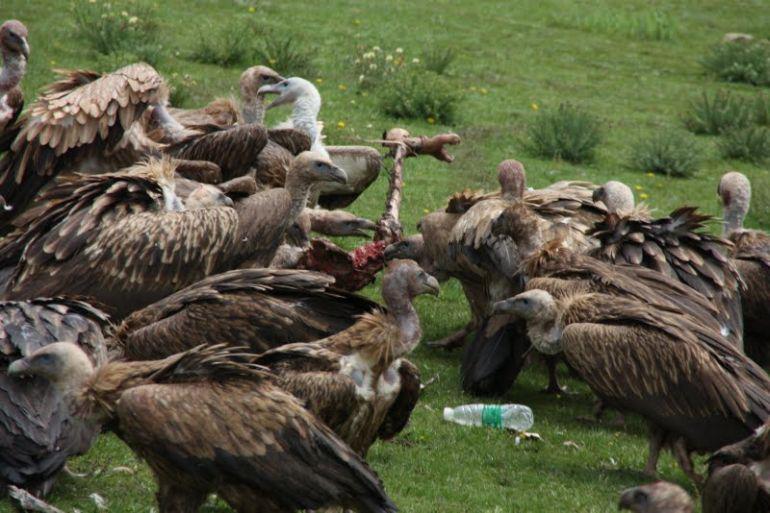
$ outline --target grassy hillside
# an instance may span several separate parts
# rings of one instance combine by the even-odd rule
[[[235,95],[243,65],[223,67],[188,60],[201,39],[249,26],[249,41],[265,33],[291,36],[316,68],[312,78],[325,100],[322,114],[329,144],[366,143],[391,126],[404,126],[416,134],[452,130],[464,137],[451,167],[426,158],[407,162],[403,219],[410,234],[423,213],[441,207],[447,196],[462,188],[495,188],[495,164],[507,157],[524,161],[531,186],[539,187],[560,179],[623,180],[662,214],[686,202],[718,214],[715,188],[722,172],[737,168],[759,182],[767,172],[753,165],[719,159],[715,137],[698,137],[704,158],[695,178],[676,179],[629,168],[628,155],[638,139],[678,126],[691,98],[727,87],[739,95],[755,95],[753,86],[718,83],[704,73],[698,61],[727,32],[746,32],[767,36],[770,14],[764,0],[588,1],[577,3],[560,0],[388,2],[327,0],[321,2],[166,0],[156,5],[153,17],[158,26],[162,56],[156,68],[185,82],[183,106],[199,106],[217,96]],[[633,417],[624,429],[580,423],[575,417],[589,413],[594,400],[586,387],[563,376],[574,395],[551,397],[538,393],[545,384],[545,370],[535,367],[525,372],[504,400],[531,405],[543,442],[515,444],[511,434],[445,424],[441,418],[442,407],[475,401],[460,391],[458,373],[459,355],[419,347],[414,357],[426,379],[437,378],[426,390],[409,427],[395,442],[375,445],[369,459],[403,512],[614,512],[619,490],[648,481],[641,471],[646,453],[645,426]],[[462,97],[453,126],[431,124],[432,119],[393,120],[380,113],[378,88],[359,92],[354,60],[361,47],[378,45],[387,53],[401,48],[407,59],[422,58],[431,50],[453,49],[456,57],[447,70],[447,80]],[[154,484],[146,467],[114,436],[103,436],[91,452],[71,463],[74,471],[89,473],[83,480],[63,475],[49,500],[65,510],[96,511],[88,496],[95,491],[106,498],[111,512],[146,512],[154,508]],[[70,3],[47,0],[2,0],[0,19],[19,18],[29,26],[32,58],[24,89],[28,99],[53,78],[52,67],[107,67],[111,60],[93,52],[83,38],[76,37]],[[580,166],[532,157],[523,151],[521,140],[528,123],[543,110],[554,108],[567,101],[599,118],[604,139],[593,162]],[[427,340],[443,337],[468,321],[467,306],[457,283],[447,283],[438,299],[419,299],[418,306]],[[381,212],[387,181],[384,175],[353,205],[354,212],[374,218]],[[669,454],[660,461],[660,476],[693,490]],[[762,227],[763,216],[759,207],[749,224]],[[223,503],[212,501],[204,511],[225,511]],[[271,122],[286,116],[286,111],[271,114]],[[11,511],[10,504],[0,501],[0,511]],[[377,297],[376,285],[366,292]],[[113,4],[119,10],[130,1]]]

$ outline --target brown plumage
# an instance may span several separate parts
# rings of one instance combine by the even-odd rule
[[[6,373],[8,367],[14,360],[28,356],[40,348],[55,342],[76,344],[84,350],[93,363],[102,363],[107,355],[101,328],[108,326],[108,320],[102,312],[83,302],[67,298],[39,299],[0,302],[0,483],[3,489],[8,485],[20,487],[37,496],[44,496],[50,491],[58,474],[69,457],[84,453],[98,434],[98,429],[73,419],[59,392],[42,377],[20,380],[9,377]]]
[[[52,344],[13,364],[9,370],[11,374],[32,374],[46,378],[67,395],[75,415],[87,422],[109,427],[150,466],[158,483],[158,504],[160,513],[195,513],[210,493],[215,492],[238,512],[286,512],[335,506],[353,507],[362,512],[395,512],[396,508],[384,492],[378,479],[365,463],[330,430],[304,409],[296,399],[275,386],[271,376],[261,367],[252,364],[249,357],[221,347],[201,347],[159,361],[141,362],[110,362],[95,369],[74,344]]]
[[[751,186],[749,180],[742,174],[735,172],[729,172],[722,177],[718,191],[724,210],[724,235],[733,243],[732,260],[746,285],[742,293],[742,301],[744,325],[744,347],[747,355],[762,366],[770,365],[770,346],[767,335],[770,331],[770,318],[767,314],[767,309],[770,302],[770,235],[760,230],[751,230],[743,228],[743,222],[749,210],[751,195]]]
[[[350,327],[359,315],[375,311],[379,305],[360,296],[336,290],[332,287],[333,279],[323,274],[306,271],[270,269],[243,269],[231,271],[204,279],[132,314],[116,329],[115,338],[125,358],[132,360],[159,359],[210,341],[222,341],[232,345],[246,346],[256,353],[292,342],[314,341],[332,335]]]
[[[669,482],[659,481],[650,484],[634,487],[623,491],[619,500],[618,508],[621,510],[626,509],[636,513],[693,513],[695,506],[689,494],[679,486]]]
[[[383,165],[382,157],[379,151],[373,147],[363,146],[325,146],[325,149],[334,163],[346,171],[350,181],[344,185],[337,184],[320,187],[318,191],[318,204],[323,207],[331,209],[344,208],[353,203],[378,177]]]
[[[3,67],[0,73],[0,153],[6,151],[17,134],[20,127],[15,123],[20,116],[24,103],[24,99],[20,84],[25,74],[30,52],[28,41],[28,32],[26,26],[18,20],[9,20],[0,25],[0,51],[3,61]]]
[[[96,159],[101,172],[105,171],[105,154],[118,144],[126,131],[139,118],[147,107],[166,101],[167,89],[160,75],[151,67],[145,64],[133,64],[103,76],[87,71],[68,71],[60,81],[53,84],[40,96],[21,120],[22,126],[10,149],[0,161],[0,193],[14,209],[12,213],[1,212],[0,219],[5,222],[22,211],[37,192],[53,178],[61,173],[90,166],[86,161]],[[135,157],[123,165],[131,164]]]
[[[770,511],[770,494],[767,470],[770,460],[770,430],[766,424],[745,439],[716,451],[709,460],[709,474],[702,495],[703,513],[758,513]]]
[[[279,376],[278,381],[282,387],[304,401],[308,408],[327,424],[355,450],[364,456],[377,437],[390,438],[405,426],[419,396],[419,374],[416,367],[402,358],[412,351],[420,341],[421,333],[419,319],[412,303],[413,297],[425,293],[439,293],[438,281],[423,271],[414,261],[396,260],[390,263],[383,279],[382,293],[389,311],[364,314],[349,328],[335,335],[316,342],[285,345],[269,351],[258,357],[257,362],[268,367]]]
[[[661,446],[670,446],[684,472],[694,480],[699,480],[693,469],[689,453],[711,451],[745,437],[765,421],[770,413],[770,380],[764,371],[741,353],[717,330],[710,328],[708,319],[656,307],[629,297],[592,293],[557,299],[544,290],[533,289],[497,304],[494,311],[526,319],[528,336],[537,350],[549,354],[563,353],[566,360],[608,406],[642,415],[651,425],[650,453],[645,470],[652,475],[655,471]]]
[[[669,216],[655,220],[635,215],[628,215],[616,203],[616,197],[627,196],[633,204],[633,192],[625,185],[625,194],[618,194],[614,196],[604,193],[606,186],[597,190],[596,198],[603,201],[609,209],[609,215],[589,232],[601,245],[590,254],[613,263],[625,263],[654,269],[693,288],[714,303],[718,311],[717,315],[726,335],[738,348],[743,348],[743,317],[741,309],[741,291],[743,283],[737,270],[728,257],[732,248],[730,243],[724,239],[711,235],[705,231],[705,224],[712,220],[711,216],[698,213],[695,207],[682,207],[672,212]]]

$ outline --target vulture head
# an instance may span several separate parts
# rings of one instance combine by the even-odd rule
[[[743,221],[749,210],[751,197],[751,184],[747,177],[741,173],[733,171],[723,175],[718,186],[717,192],[719,196],[724,209],[724,222],[725,220],[724,232],[728,233],[742,228]]]
[[[498,179],[503,196],[509,199],[521,199],[526,189],[526,174],[523,164],[516,160],[509,159],[501,162],[497,167],[498,175]]]
[[[294,160],[287,174],[286,183],[288,188],[292,182],[298,182],[309,185],[321,182],[333,182],[345,184],[347,181],[347,176],[344,170],[335,165],[329,158],[320,152],[312,151],[306,151],[299,154]]]
[[[424,252],[424,240],[422,234],[416,234],[401,239],[400,241],[393,243],[387,246],[384,251],[384,257],[386,261],[398,259],[409,259],[418,262],[422,259]]]
[[[189,194],[185,202],[186,209],[190,210],[211,208],[221,206],[233,207],[234,203],[232,199],[226,195],[224,191],[215,186],[208,184],[201,184]]]
[[[163,210],[170,212],[184,211],[185,207],[182,201],[176,193],[176,188],[175,175],[176,167],[170,158],[166,157],[160,159],[154,158],[150,158],[145,162],[136,164],[125,171],[130,174],[137,174],[147,176],[156,181],[162,190],[163,198]]]
[[[64,342],[57,342],[43,347],[23,358],[16,360],[10,364],[7,370],[8,375],[17,377],[24,376],[39,376],[44,378],[61,391],[72,390],[90,376],[94,370],[93,365],[84,351],[74,343]]]
[[[650,484],[631,488],[622,492],[619,502],[619,509],[626,509],[636,513],[692,513],[694,509],[694,504],[688,493],[679,486],[668,482],[660,481]]]
[[[375,223],[367,219],[356,216],[352,213],[341,210],[321,210],[311,209],[310,214],[311,230],[323,234],[333,236],[354,236],[369,237],[365,230],[373,230],[377,227]]]
[[[741,464],[751,468],[763,482],[768,490],[770,490],[770,425],[766,424],[757,429],[754,434],[740,441],[722,448],[714,453],[709,459],[709,474],[713,474],[717,469],[734,464]]]
[[[28,30],[24,24],[17,20],[9,20],[0,25],[0,51],[4,55],[22,55],[26,61],[30,56],[30,48],[28,42]]]
[[[609,214],[616,214],[620,216],[626,216],[631,214],[634,210],[635,206],[635,202],[632,190],[624,183],[617,181],[610,181],[593,191],[592,198],[594,202],[603,202]]]
[[[403,303],[403,299],[410,300],[419,295],[430,294],[438,296],[440,289],[438,281],[419,266],[416,261],[396,259],[389,262],[386,269],[382,284],[382,294],[388,307],[395,304]]]
[[[320,95],[316,87],[309,81],[299,77],[291,77],[274,84],[265,85],[259,88],[258,95],[273,94],[278,94],[277,98],[270,103],[267,107],[268,109],[287,104],[292,104],[302,99],[316,99],[320,109]]]
[[[535,337],[529,331],[533,346],[540,352],[552,355],[562,352],[562,346],[561,333],[557,325],[559,311],[555,300],[551,294],[541,289],[535,289],[526,291],[508,299],[493,304],[493,313],[510,315],[525,320],[529,328],[536,325],[540,328],[538,332],[539,336]]]
[[[243,98],[252,98],[256,97],[261,87],[278,83],[286,79],[275,71],[268,67],[259,65],[247,68],[241,75],[239,80],[241,94]]]

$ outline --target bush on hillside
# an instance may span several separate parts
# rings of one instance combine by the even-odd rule
[[[633,168],[643,171],[679,177],[690,177],[696,172],[701,161],[701,149],[696,139],[686,132],[679,130],[659,131],[647,138],[638,141],[632,149],[630,163]]]
[[[596,146],[601,142],[602,137],[599,122],[594,116],[580,109],[569,104],[561,104],[556,110],[541,110],[527,128],[527,136],[524,142],[525,149],[534,155],[549,158],[560,159],[574,163],[586,162],[593,159]]]
[[[758,126],[752,126],[752,127],[737,129],[726,132],[720,141],[719,146],[722,156],[727,159],[735,159],[742,160],[759,164],[767,162],[770,158],[770,129]]]
[[[710,52],[702,61],[702,65],[710,72],[722,80],[730,82],[743,82],[759,86],[770,86],[770,42],[766,40],[756,40],[744,41],[740,40],[720,44],[713,47]]]
[[[450,124],[454,122],[458,104],[462,97],[451,84],[444,78],[432,72],[413,69],[403,73],[399,73],[389,79],[382,89],[380,97],[380,107],[383,113],[396,118],[419,119],[425,120],[432,124],[435,123]]]
[[[755,106],[749,101],[743,98],[732,95],[729,91],[719,90],[711,97],[706,91],[697,99],[690,101],[690,111],[685,115],[684,122],[687,129],[696,134],[704,134],[717,135],[729,130],[748,127],[754,122],[754,112]]]

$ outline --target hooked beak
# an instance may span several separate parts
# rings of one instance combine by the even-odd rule
[[[282,90],[279,86],[281,82],[278,83],[267,85],[260,87],[257,93],[258,96],[262,96],[268,94],[278,94],[279,96],[269,104],[266,107],[267,110],[281,105],[288,102],[287,96],[283,94]]]
[[[494,314],[509,314],[514,313],[513,308],[513,297],[505,300],[499,301],[494,304],[492,312]]]
[[[332,181],[343,184],[347,184],[347,174],[343,169],[333,165],[330,169],[329,179]]]
[[[29,363],[25,358],[21,358],[11,363],[7,369],[7,374],[10,376],[18,376],[27,373],[29,369]]]
[[[603,194],[603,190],[602,188],[598,188],[593,191],[592,196],[592,200],[595,204],[596,203],[601,200],[601,198]]]
[[[30,47],[27,40],[26,39],[22,39],[22,45],[21,52],[24,56],[27,61],[29,60],[30,56]]]
[[[228,196],[225,196],[224,205],[230,207],[234,207],[234,200]]]
[[[636,488],[630,488],[623,491],[619,500],[618,506],[618,510],[629,509],[635,504],[634,499]]]
[[[372,231],[376,229],[376,224],[370,220],[361,218],[356,221],[358,225],[352,232],[355,236],[367,237],[370,235],[365,231],[369,230]]]
[[[440,293],[440,286],[438,281],[434,276],[430,276],[426,282],[426,286],[428,287],[430,293],[435,296],[438,297]]]

